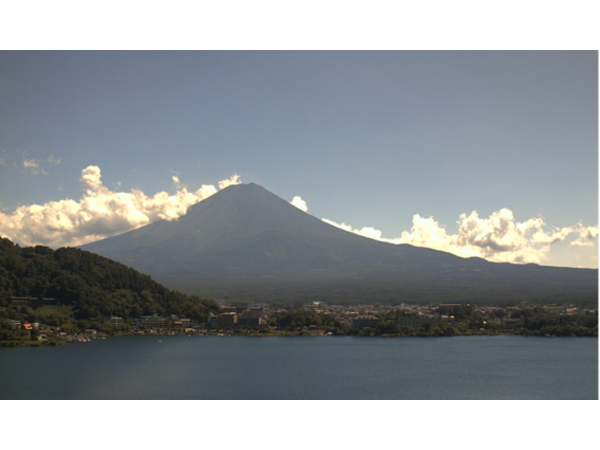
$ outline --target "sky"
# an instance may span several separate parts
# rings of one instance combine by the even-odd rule
[[[176,220],[193,204],[234,183],[257,183],[308,213],[348,231],[395,244],[405,243],[447,251],[464,257],[479,256],[491,261],[573,267],[598,268],[598,53],[594,51],[394,51],[297,52],[293,51],[99,52],[0,52],[0,234],[21,245],[74,246],[127,231],[161,219]]]

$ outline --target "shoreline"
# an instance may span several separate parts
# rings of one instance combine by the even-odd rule
[[[223,337],[247,337],[258,338],[281,337],[343,337],[372,338],[384,338],[388,339],[399,338],[432,338],[449,337],[508,336],[538,337],[553,338],[557,337],[568,338],[580,338],[585,337],[598,339],[598,335],[573,335],[565,336],[518,333],[510,332],[477,332],[446,335],[430,335],[417,332],[408,335],[388,334],[375,335],[353,334],[329,334],[319,331],[319,332],[303,330],[294,331],[282,330],[263,332],[255,330],[240,331],[228,330],[219,330],[217,331],[205,331],[194,333],[175,332],[171,331],[166,332],[146,333],[133,332],[129,333],[122,332],[113,334],[103,335],[102,339],[92,339],[80,342],[63,339],[48,341],[14,340],[8,340],[0,341],[0,348],[52,347],[75,343],[89,343],[95,340],[103,340],[114,337],[129,337],[134,336],[158,338],[179,336],[198,337],[210,336]]]
[[[54,347],[63,345],[67,343],[66,341],[48,341],[14,340],[7,340],[3,341],[0,341],[0,348],[30,347]]]

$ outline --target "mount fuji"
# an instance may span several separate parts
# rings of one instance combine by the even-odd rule
[[[160,221],[120,235],[85,245],[81,248],[121,262],[151,276],[168,287],[208,297],[245,301],[314,301],[378,303],[467,301],[474,302],[530,301],[551,303],[598,301],[598,270],[578,269],[488,262],[480,258],[461,258],[448,253],[404,244],[396,245],[376,241],[338,229],[302,211],[259,185],[251,183],[231,186],[189,208],[187,214],[174,221]]]

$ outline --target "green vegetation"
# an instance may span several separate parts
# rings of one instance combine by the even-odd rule
[[[0,346],[13,345],[53,345],[60,343],[58,331],[69,334],[76,334],[92,329],[105,334],[132,334],[134,319],[149,315],[168,316],[172,314],[194,320],[197,324],[207,322],[210,313],[220,313],[220,308],[214,302],[167,289],[151,278],[121,264],[95,254],[72,248],[63,248],[56,250],[41,246],[22,248],[6,239],[0,239]],[[543,336],[598,336],[597,303],[580,298],[568,308],[544,307],[544,300],[529,306],[517,306],[515,299],[509,298],[495,304],[488,298],[481,299],[478,307],[467,303],[448,305],[432,302],[426,307],[419,306],[420,311],[386,308],[378,315],[372,327],[355,327],[338,305],[347,289],[357,286],[350,284],[336,289],[340,297],[327,299],[328,308],[289,309],[289,299],[282,295],[280,299],[281,311],[268,314],[267,325],[259,329],[234,328],[231,332],[249,335],[310,335],[321,334],[363,336],[444,336],[484,334],[513,334]],[[55,299],[55,305],[35,308],[12,306],[8,298],[13,297],[50,297]],[[372,291],[368,303],[376,303],[375,299],[381,299],[381,305],[391,302],[392,288],[378,292]],[[431,318],[418,323],[417,327],[399,325],[408,323],[400,317],[405,314]],[[112,316],[123,318],[123,325],[112,325],[107,319]],[[24,329],[21,323],[40,324],[39,328]],[[349,297],[346,304],[359,300],[355,297]]]
[[[344,324],[332,314],[325,312],[318,313],[311,310],[301,309],[275,313],[268,319],[269,329],[263,329],[252,335],[266,335],[293,336],[330,333],[334,335],[397,337],[431,337],[510,334],[540,336],[579,336],[598,337],[598,311],[572,314],[559,314],[550,312],[539,306],[517,309],[495,308],[484,313],[470,304],[435,308],[437,317],[452,315],[452,319],[438,319],[434,322],[427,322],[416,328],[399,325],[398,318],[406,312],[402,310],[393,310],[378,317],[378,324],[374,327],[357,328]],[[522,319],[522,323],[517,324],[512,328],[507,328],[501,319]],[[236,330],[242,334],[248,334],[248,330]]]
[[[303,309],[293,310],[280,313],[276,313],[271,316],[268,321],[269,325],[280,330],[291,332],[300,331],[309,331],[310,329],[321,330],[325,332],[331,332],[335,334],[344,334],[343,329],[343,325],[331,314],[319,314],[314,311]]]
[[[46,324],[75,332],[90,328],[108,331],[113,331],[106,319],[111,316],[120,316],[126,321],[145,315],[158,314],[158,315],[173,314],[205,322],[210,312],[219,312],[219,307],[212,301],[170,290],[159,284],[150,277],[126,266],[95,254],[73,248],[62,248],[55,250],[41,246],[22,248],[7,239],[0,238],[0,308],[5,307],[1,311],[0,320],[21,320]],[[10,296],[55,297],[55,305],[35,309],[10,306]],[[6,324],[0,325],[0,332],[6,336]],[[4,339],[0,333],[0,340]]]
[[[208,279],[196,282],[185,283],[176,275],[168,276],[170,285],[177,286],[183,292],[213,298],[220,298],[227,302],[233,302],[241,298],[245,301],[273,304],[283,302],[290,304],[300,301],[309,302],[318,301],[332,305],[358,305],[362,304],[383,305],[394,305],[405,303],[424,305],[446,303],[469,302],[485,305],[509,306],[520,304],[524,301],[534,304],[553,304],[574,303],[591,307],[598,303],[597,279],[590,282],[579,280],[569,281],[560,273],[553,274],[551,268],[543,268],[547,272],[545,281],[527,280],[526,275],[513,284],[508,275],[498,274],[494,279],[472,278],[462,284],[459,277],[451,283],[442,279],[434,280],[420,278],[416,275],[412,278],[405,279],[405,272],[398,272],[398,278],[393,280],[375,279],[366,274],[364,278],[338,276],[331,279],[308,278],[299,280],[283,275],[271,278],[255,279],[221,278],[217,275]],[[584,272],[583,276],[590,273]]]
[[[512,313],[512,317],[524,316],[524,322],[523,327],[519,330],[519,334],[526,335],[544,336],[548,335],[557,336],[598,336],[598,314],[583,314],[561,315],[550,313],[539,307],[517,310]]]

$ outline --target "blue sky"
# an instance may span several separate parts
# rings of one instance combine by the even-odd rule
[[[239,173],[242,182],[256,182],[288,201],[299,195],[308,205],[308,213],[369,237],[429,246],[464,256],[481,256],[494,261],[535,262],[547,265],[597,267],[598,185],[598,52],[223,52],[0,52],[0,234],[23,244],[72,245],[118,233],[156,219],[181,215],[190,203],[219,189],[217,183]],[[64,220],[48,229],[48,217],[65,212]],[[212,192],[197,193],[203,185],[215,186]],[[100,170],[103,189],[96,188]]]

